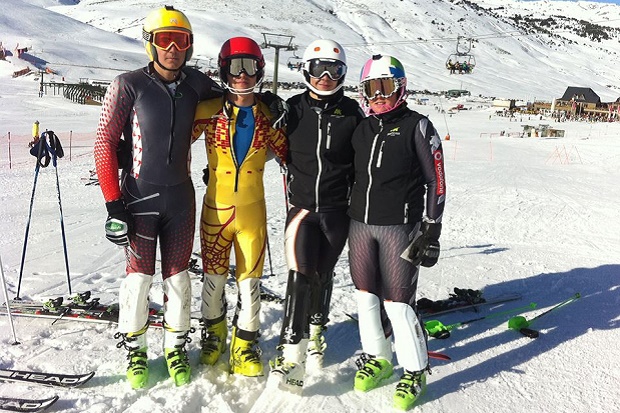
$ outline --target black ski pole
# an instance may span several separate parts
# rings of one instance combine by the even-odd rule
[[[269,263],[270,273],[268,276],[269,277],[274,276],[272,263],[270,247],[269,238],[267,234],[266,239],[266,241],[268,256]]]
[[[58,146],[54,144],[50,151],[52,154],[52,159],[53,165],[55,169],[56,179],[57,193],[59,205],[60,214],[60,218],[61,234],[62,238],[64,255],[66,271],[68,286],[69,295],[72,295],[68,257],[67,247],[65,234],[64,219],[62,206],[58,172],[57,163],[57,153],[55,149]],[[47,132],[50,134],[49,139],[58,139],[53,132]]]
[[[40,168],[42,155],[45,142],[41,142],[41,138],[39,138],[38,146],[37,158],[35,170],[34,180],[31,197],[28,217],[26,226],[24,242],[21,261],[20,270],[18,281],[17,294],[16,299],[20,299],[20,291],[22,278],[27,246],[28,237],[32,214],[37,180]]]

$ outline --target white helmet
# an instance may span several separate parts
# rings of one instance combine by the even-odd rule
[[[311,91],[321,96],[328,96],[332,95],[342,88],[344,82],[347,69],[345,52],[340,44],[332,40],[321,39],[313,41],[306,49],[302,58],[304,62],[303,74],[306,85]],[[338,80],[337,86],[333,90],[327,91],[319,90],[313,87],[310,82],[311,77],[319,78],[326,74],[333,80]]]

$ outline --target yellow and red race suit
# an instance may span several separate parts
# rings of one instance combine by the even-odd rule
[[[200,232],[203,267],[206,274],[223,275],[228,273],[231,248],[235,245],[236,274],[237,282],[247,278],[260,278],[262,274],[266,241],[266,211],[263,181],[263,173],[269,150],[281,160],[285,160],[287,149],[286,137],[282,130],[276,130],[271,127],[269,120],[271,115],[266,105],[259,101],[257,96],[257,102],[252,108],[255,121],[255,128],[250,148],[245,158],[239,163],[236,157],[233,144],[235,127],[239,109],[229,102],[219,98],[202,101],[197,107],[192,134],[193,139],[197,139],[204,131],[208,165],[208,186],[204,197],[201,218]]]

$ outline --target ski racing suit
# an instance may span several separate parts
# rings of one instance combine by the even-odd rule
[[[446,188],[441,140],[429,119],[407,108],[405,102],[389,113],[367,117],[357,128],[353,136],[355,155],[355,182],[353,186],[349,211],[351,219],[349,235],[349,260],[352,279],[356,288],[359,314],[360,335],[364,353],[392,361],[392,355],[390,335],[394,333],[394,348],[401,366],[410,371],[421,371],[428,367],[425,333],[414,307],[419,268],[400,256],[418,233],[423,218],[440,223],[444,208]]]
[[[259,100],[259,95],[255,95],[257,101],[251,108],[254,125],[253,132],[246,156],[239,158],[235,144],[239,122],[248,122],[241,117],[242,110],[223,98],[213,99],[200,103],[196,111],[192,135],[196,140],[204,131],[208,166],[208,183],[203,202],[200,226],[201,249],[205,280],[203,284],[202,305],[203,317],[209,324],[225,318],[224,285],[229,272],[231,248],[235,247],[235,274],[241,303],[234,321],[237,335],[247,340],[255,340],[259,327],[259,315],[260,303],[259,284],[263,271],[267,232],[263,174],[269,151],[282,160],[286,159],[286,137],[281,129],[274,130],[269,122],[271,115],[267,106]]]
[[[285,250],[289,275],[280,344],[298,344],[303,337],[308,337],[310,325],[323,327],[327,323],[333,283],[333,270],[345,244],[348,233],[349,221],[347,211],[353,178],[353,152],[351,137],[356,127],[365,116],[356,101],[347,97],[341,90],[327,99],[318,100],[311,97],[308,91],[287,100],[290,110],[287,128],[289,147],[287,162],[287,191],[290,207],[287,214],[285,233]]]
[[[221,96],[222,90],[209,77],[194,69],[183,67],[179,80],[171,84],[164,84],[155,73],[152,61],[147,67],[117,76],[107,89],[98,125],[94,153],[97,173],[105,201],[109,202],[123,198],[134,221],[133,230],[129,233],[130,247],[125,249],[127,277],[123,280],[119,293],[119,331],[123,333],[136,332],[146,326],[148,315],[148,294],[155,270],[157,239],[160,244],[162,278],[164,282],[164,317],[167,328],[173,331],[187,331],[190,326],[190,283],[187,269],[192,250],[195,227],[195,196],[190,174],[190,150],[194,113],[199,100]],[[122,168],[120,185],[118,168]]]

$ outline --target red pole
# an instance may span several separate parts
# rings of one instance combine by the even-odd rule
[[[71,162],[72,148],[72,131],[70,131],[70,140],[69,155],[69,159]]]
[[[10,138],[10,132],[8,132],[8,147],[9,163],[9,167],[11,170],[12,166],[11,155]]]

